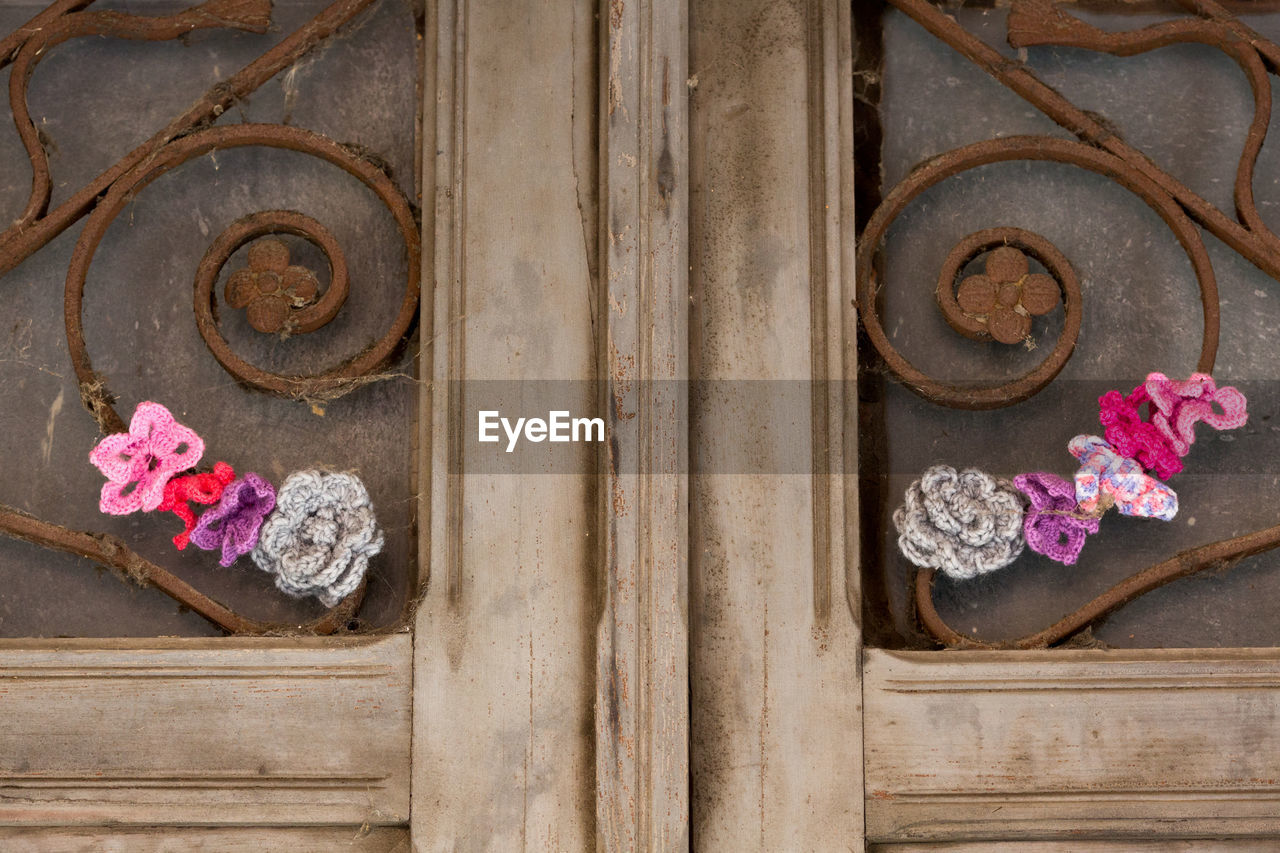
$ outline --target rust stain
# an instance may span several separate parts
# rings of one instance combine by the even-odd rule
[[[613,487],[612,506],[614,514],[617,518],[625,518],[629,513],[629,509],[625,492],[618,480],[613,479]]]
[[[621,58],[621,26],[625,7],[623,0],[610,0],[609,28],[611,32],[610,43],[610,66],[607,89],[607,102],[608,114],[612,118],[616,108],[622,104],[621,86],[619,77]]]
[[[633,385],[632,377],[635,371],[635,356],[631,354],[623,354],[611,342],[610,347],[611,351],[610,364],[611,383],[614,402],[613,413],[616,421],[625,421],[633,419],[636,415],[635,411],[627,412],[625,406],[625,397],[631,392]]]

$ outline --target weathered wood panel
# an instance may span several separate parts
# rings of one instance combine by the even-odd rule
[[[1008,653],[949,653],[868,651],[865,658],[867,834],[871,840],[1114,838],[1248,836],[1280,833],[1280,679],[1280,650],[1071,651]]]
[[[25,853],[198,853],[203,850],[221,853],[268,853],[272,851],[293,851],[297,853],[409,853],[409,834],[406,828],[297,828],[249,827],[217,828],[161,827],[80,829],[61,827],[42,828],[0,828],[0,849],[21,851]]]
[[[411,641],[406,634],[375,639],[339,641],[241,639],[211,640],[0,640],[0,824],[351,824],[392,824],[408,820],[411,677]]]
[[[1186,840],[1154,840],[1096,841],[1075,839],[1071,841],[964,842],[875,844],[869,846],[870,853],[1273,853],[1280,850],[1280,840],[1255,839],[1239,840],[1206,839]]]
[[[854,497],[841,473],[856,456],[853,401],[844,395],[843,370],[852,370],[852,314],[849,301],[852,154],[847,93],[849,53],[847,4],[698,0],[691,5],[692,266],[694,406],[691,448],[696,473],[691,492],[691,685],[694,846],[705,851],[861,849],[862,828],[860,642],[852,528]]]
[[[606,340],[600,354],[611,384],[605,401],[608,448],[602,485],[604,610],[597,630],[596,755],[598,846],[604,850],[680,850],[689,848],[688,791],[688,398],[688,208],[687,7],[685,0],[602,1],[604,101],[601,106],[601,217],[608,239],[601,240]]]
[[[490,380],[505,380],[513,416],[544,415],[539,380],[572,380],[563,403],[577,414],[593,413],[597,345],[593,325],[597,294],[591,273],[595,150],[578,150],[595,125],[597,47],[592,3],[474,3],[459,1],[427,5],[437,46],[429,119],[434,118],[433,217],[423,225],[433,237],[435,294],[432,318],[430,445],[429,581],[417,619],[413,839],[417,850],[583,850],[595,845],[593,706],[595,677],[594,627],[598,617],[595,448],[584,444],[557,473],[505,473],[492,467],[491,445],[477,445],[474,394]]]

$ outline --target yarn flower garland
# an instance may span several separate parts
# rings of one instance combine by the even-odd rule
[[[173,511],[184,523],[184,530],[172,539],[180,551],[190,542],[203,550],[220,551],[220,565],[229,567],[238,557],[251,553],[256,566],[274,575],[277,587],[292,597],[314,596],[331,608],[359,587],[367,571],[369,559],[379,554],[384,543],[367,490],[355,474],[303,471],[289,475],[278,494],[269,481],[250,471],[237,478],[231,466],[220,460],[211,471],[183,474],[198,465],[206,446],[194,431],[178,423],[163,405],[145,401],[136,408],[128,432],[107,436],[90,452],[90,460],[107,478],[99,500],[103,512],[122,516],[139,510]],[[214,505],[196,519],[190,504]]]
[[[1201,421],[1218,430],[1237,428],[1247,422],[1246,397],[1233,387],[1218,388],[1211,376],[1197,372],[1185,381],[1175,381],[1156,371],[1127,396],[1112,390],[1099,398],[1100,420],[1106,438],[1084,434],[1072,437],[1067,449],[1080,463],[1072,482],[1045,471],[1018,474],[1011,483],[971,468],[958,473],[947,465],[932,466],[910,487],[893,517],[903,555],[917,566],[936,569],[956,579],[967,579],[1007,566],[1019,556],[1024,546],[1066,565],[1075,564],[1088,536],[1098,532],[1101,515],[1114,506],[1123,515],[1172,520],[1178,509],[1177,493],[1160,481],[1178,473],[1194,439],[1194,426]]]

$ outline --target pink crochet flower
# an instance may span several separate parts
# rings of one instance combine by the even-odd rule
[[[1246,397],[1234,387],[1217,388],[1212,376],[1194,372],[1188,381],[1171,380],[1163,374],[1156,372],[1149,375],[1143,386],[1156,409],[1151,416],[1151,421],[1180,456],[1185,456],[1194,440],[1194,425],[1201,420],[1218,430],[1234,429],[1247,422]],[[1221,413],[1215,411],[1214,404],[1221,408]]]
[[[115,515],[125,515],[139,510],[154,511],[163,501],[165,485],[173,476],[197,465],[204,451],[204,443],[194,431],[178,423],[164,406],[151,402],[139,403],[131,420],[129,432],[110,435],[102,439],[90,453],[90,460],[108,479],[101,492],[100,507],[102,512]]]

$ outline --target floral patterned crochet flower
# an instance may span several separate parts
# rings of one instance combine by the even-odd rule
[[[1086,513],[1093,513],[1114,503],[1122,514],[1171,520],[1176,514],[1178,506],[1176,492],[1145,473],[1136,460],[1119,455],[1103,438],[1087,435],[1078,435],[1069,442],[1068,449],[1082,464],[1075,476],[1076,498],[1080,508]]]
[[[101,492],[100,507],[102,512],[117,515],[125,515],[139,510],[150,511],[156,509],[163,500],[165,486],[173,476],[195,466],[203,455],[204,443],[194,431],[178,423],[164,406],[148,401],[139,404],[132,418],[128,432],[110,435],[102,439],[90,453],[90,460],[108,479]]]
[[[975,320],[981,321],[992,338],[1002,343],[1011,344],[1025,339],[1031,331],[1031,315],[1047,314],[1059,304],[1060,292],[1057,282],[1050,276],[1039,273],[1029,273],[1029,261],[1023,252],[1011,246],[1001,246],[988,254],[984,274],[968,276],[960,283],[955,299],[963,312]]]
[[[162,511],[173,511],[184,523],[184,530],[172,538],[178,550],[184,550],[189,541],[189,537],[196,524],[196,518],[189,505],[189,500],[206,506],[218,500],[225,488],[234,478],[234,471],[230,465],[221,461],[216,463],[212,472],[187,475],[173,478],[165,486],[163,499],[158,509]]]
[[[364,578],[370,558],[380,552],[384,542],[366,488],[355,475],[311,470],[292,473],[279,490],[275,511],[264,524],[252,556],[259,568],[275,575],[277,588],[296,597],[315,595],[327,606],[332,607],[356,589]]]
[[[289,264],[290,254],[287,245],[275,239],[263,239],[251,245],[248,251],[248,268],[239,270],[229,278],[225,291],[227,302],[234,308],[246,308],[246,319],[254,329],[266,333],[277,333],[285,328],[291,308],[303,307],[315,302],[318,291],[318,281],[314,273],[305,267]]]
[[[1186,456],[1194,439],[1194,425],[1202,421],[1219,430],[1234,429],[1247,422],[1246,397],[1234,387],[1217,388],[1214,379],[1207,374],[1194,373],[1186,382],[1171,380],[1162,373],[1154,372],[1148,376],[1143,386],[1157,411],[1152,413],[1151,420],[1180,456]],[[1221,413],[1214,410],[1215,404],[1222,409]]]
[[[275,507],[276,495],[273,485],[251,471],[225,488],[217,505],[203,514],[191,534],[191,541],[203,550],[221,550],[220,565],[229,566],[240,556],[250,553],[257,544],[261,527],[267,515]]]
[[[1016,476],[1013,481],[1015,487],[1027,496],[1031,504],[1024,521],[1024,535],[1028,546],[1034,551],[1066,565],[1074,565],[1089,533],[1098,533],[1100,519],[1083,515],[1077,504],[1075,485],[1054,474],[1045,472],[1033,472]]]

